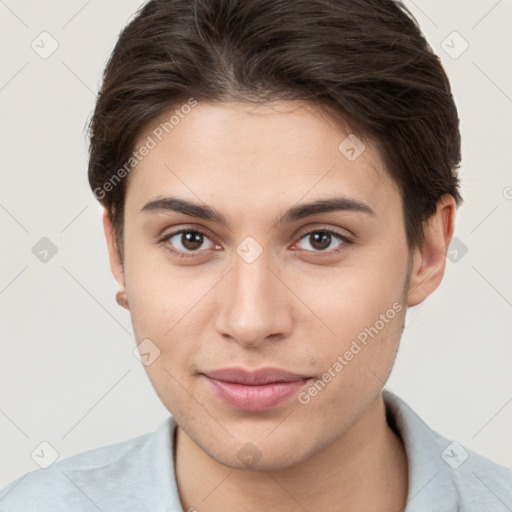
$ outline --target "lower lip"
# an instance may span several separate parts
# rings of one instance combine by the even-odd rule
[[[274,383],[263,385],[246,385],[221,381],[205,376],[205,377],[211,388],[224,402],[233,407],[241,410],[254,412],[272,409],[284,402],[306,385],[309,379],[304,379],[296,381],[282,382]]]

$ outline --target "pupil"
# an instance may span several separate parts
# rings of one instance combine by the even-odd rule
[[[182,244],[186,249],[191,250],[198,249],[202,245],[203,241],[203,235],[199,233],[195,232],[187,232],[182,234]]]
[[[331,235],[327,233],[323,232],[319,232],[312,235],[313,239],[312,246],[316,249],[321,250],[319,249],[324,249],[328,247],[330,243],[331,239]]]

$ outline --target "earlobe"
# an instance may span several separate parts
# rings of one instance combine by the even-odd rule
[[[120,290],[116,293],[115,297],[116,301],[118,304],[126,309],[129,309],[125,291],[124,290]]]
[[[124,270],[121,255],[115,239],[115,233],[112,221],[106,208],[102,207],[102,218],[104,231],[109,257],[110,267],[113,275],[119,286],[119,290],[116,295],[116,300],[118,304],[127,309],[128,309],[128,304],[126,296],[124,278]]]
[[[424,301],[429,295],[435,291],[441,282],[444,274],[446,262],[446,256],[451,239],[453,235],[456,206],[455,199],[449,194],[444,194],[438,202],[436,211],[424,224],[424,241],[421,246],[414,249],[412,255],[412,268],[408,291],[408,306],[412,307]]]

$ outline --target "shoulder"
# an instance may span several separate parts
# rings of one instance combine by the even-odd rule
[[[463,446],[457,442],[447,440],[443,437],[442,448],[443,446],[442,457],[444,464],[443,469],[446,474],[446,480],[452,483],[460,496],[460,501],[464,506],[463,511],[484,510],[502,511],[506,512],[512,510],[512,469],[503,466]]]
[[[157,484],[162,472],[170,474],[172,470],[172,430],[175,425],[171,417],[156,431],[125,441],[87,451],[57,462],[45,469],[39,469],[22,476],[0,491],[0,512],[62,511],[103,510],[129,510],[129,504],[140,498],[130,495],[136,492],[134,487],[144,485],[146,478]],[[167,488],[160,492],[168,492]]]
[[[472,512],[488,510],[495,512],[510,512],[512,508],[512,469],[505,467],[467,448],[458,442],[448,439],[429,427],[405,402],[386,389],[383,394],[388,414],[388,419],[398,431],[405,447],[409,468],[409,495],[407,512],[421,512],[429,510],[435,505],[438,512]]]

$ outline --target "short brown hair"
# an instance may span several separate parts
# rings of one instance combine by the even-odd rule
[[[131,157],[137,139],[148,124],[191,97],[198,101],[215,102],[238,100],[264,103],[277,100],[303,100],[318,103],[356,128],[360,134],[377,141],[387,170],[401,192],[408,245],[413,247],[423,242],[423,222],[435,212],[437,201],[447,192],[459,202],[457,168],[460,161],[459,120],[447,77],[439,60],[424,38],[415,19],[400,2],[388,0],[150,0],[122,32],[105,69],[103,82],[89,127],[90,138],[89,183],[96,196],[108,210],[114,224],[118,246],[122,252],[123,211],[126,186],[126,172],[119,174]]]

